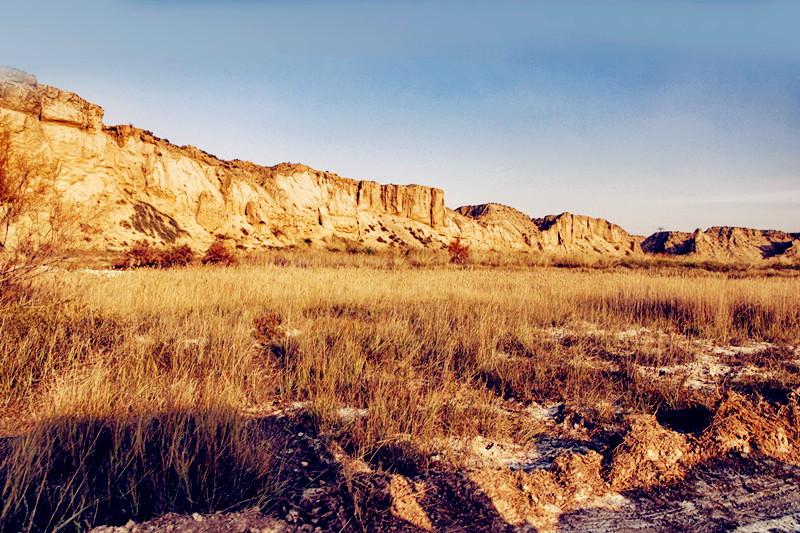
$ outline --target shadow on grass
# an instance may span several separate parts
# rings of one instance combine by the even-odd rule
[[[59,418],[41,422],[26,434],[0,440],[0,531],[85,531],[99,525],[121,525],[130,521],[143,522],[167,513],[192,514],[259,508],[264,513],[287,521],[293,526],[319,527],[324,531],[359,531],[384,529],[415,530],[414,524],[395,512],[398,505],[392,493],[392,481],[399,471],[425,479],[430,489],[417,498],[434,528],[443,530],[504,531],[509,528],[477,485],[458,473],[431,473],[412,468],[407,451],[385,450],[375,454],[373,470],[352,475],[333,456],[308,414],[248,418],[232,410],[173,411],[116,418]],[[400,455],[406,463],[392,464]]]
[[[0,473],[3,481],[0,529],[26,531],[79,530],[98,524],[122,524],[130,520],[141,521],[166,512],[208,512],[245,506],[267,506],[280,495],[285,484],[282,479],[283,459],[278,452],[287,440],[286,431],[270,421],[248,420],[229,410],[195,411],[176,410],[168,412],[116,418],[58,418],[44,421],[22,436],[6,439],[0,450]]]

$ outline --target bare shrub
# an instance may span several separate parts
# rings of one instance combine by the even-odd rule
[[[161,268],[165,268],[185,266],[189,265],[194,259],[195,255],[192,249],[187,244],[173,246],[161,252],[159,259]]]
[[[458,264],[465,264],[469,258],[470,254],[469,246],[462,242],[461,237],[457,237],[455,241],[451,242],[447,249],[450,255],[451,262]]]
[[[255,317],[254,322],[254,335],[257,340],[264,344],[268,344],[274,341],[278,334],[282,321],[281,317],[272,313],[266,313]]]
[[[184,266],[189,265],[194,259],[194,253],[188,245],[177,245],[164,249],[157,248],[146,241],[136,241],[131,247],[115,265],[116,268],[140,268],[144,267],[155,268],[166,268]]]
[[[157,267],[159,264],[156,255],[156,250],[146,241],[138,241],[132,245],[130,249],[126,251],[121,261],[116,264],[117,268]]]
[[[56,163],[45,158],[33,158],[14,148],[10,135],[7,118],[0,121],[0,299],[7,300],[23,294],[31,279],[43,273],[50,266],[62,259],[62,252],[66,247],[75,228],[73,210],[67,208],[63,193],[57,185],[59,170]]]
[[[237,264],[238,262],[237,258],[228,250],[223,241],[219,239],[210,246],[201,260],[203,264],[211,264],[229,266]]]

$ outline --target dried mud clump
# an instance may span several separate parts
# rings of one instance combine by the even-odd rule
[[[672,482],[684,478],[690,447],[685,435],[663,428],[653,415],[638,415],[632,419],[630,430],[614,453],[610,474],[610,481],[613,488],[619,491],[633,489],[647,488]]]
[[[563,454],[554,461],[551,470],[567,499],[573,504],[584,501],[607,491],[608,485],[601,475],[601,469],[603,458],[598,452],[590,451],[584,454]]]
[[[755,402],[744,396],[734,392],[728,392],[717,409],[710,426],[704,434],[700,444],[701,453],[705,456],[709,457],[733,452],[748,455],[752,453],[759,453],[775,459],[800,466],[800,409],[796,396],[792,397],[787,405],[775,407],[764,401]]]
[[[415,483],[404,476],[398,474],[392,476],[390,483],[390,493],[392,498],[392,502],[390,510],[393,515],[407,522],[420,529],[427,531],[433,531],[433,526],[430,519],[418,500],[418,496],[424,492],[424,484]]]
[[[548,470],[536,470],[529,472],[504,469],[483,469],[471,473],[470,477],[490,499],[504,521],[513,526],[523,526],[529,523],[541,528],[549,528],[554,526],[559,516],[564,510],[574,508],[608,492],[609,486],[602,476],[601,470],[603,457],[593,450],[586,453],[565,453],[558,457]]]

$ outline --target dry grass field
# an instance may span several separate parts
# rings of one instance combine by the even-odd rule
[[[0,310],[0,528],[4,531],[76,531],[148,520],[166,513],[231,512],[255,507],[303,530],[461,529],[494,531],[530,523],[540,530],[557,527],[561,516],[587,506],[612,505],[615,495],[669,486],[719,460],[759,457],[784,465],[800,465],[800,351],[800,280],[795,269],[704,269],[686,265],[592,265],[576,260],[528,262],[498,257],[455,266],[434,252],[405,256],[276,252],[247,259],[234,267],[193,266],[163,270],[97,271],[63,269],[40,277],[23,299],[7,299]]]

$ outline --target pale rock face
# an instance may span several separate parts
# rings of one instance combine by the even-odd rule
[[[733,227],[712,227],[704,231],[698,228],[694,233],[676,232],[659,232],[648,237],[642,244],[643,250],[648,253],[664,253],[672,255],[684,255],[703,259],[734,260],[750,262],[777,257],[796,258],[800,235],[771,230],[761,230]]]
[[[429,187],[388,185],[350,180],[301,165],[281,164],[270,168],[239,161],[222,161],[192,146],[178,147],[132,126],[103,126],[103,109],[67,91],[38,84],[32,75],[4,67],[0,72],[0,116],[3,128],[9,132],[13,146],[32,159],[46,157],[58,162],[59,179],[71,200],[96,206],[97,213],[85,224],[92,227],[92,244],[101,247],[123,247],[143,238],[169,243],[182,241],[201,248],[220,236],[250,247],[287,244],[306,238],[321,238],[331,234],[356,239],[361,232],[362,220],[382,216],[433,232],[446,224],[443,191]],[[447,236],[438,235],[438,243],[444,243]]]
[[[554,215],[539,219],[533,219],[515,209],[497,204],[484,204],[476,206],[465,206],[458,209],[459,213],[484,223],[488,227],[501,228],[506,235],[506,240],[510,246],[521,243],[525,247],[541,250],[585,251],[616,255],[635,253],[641,253],[641,237],[632,236],[620,227],[605,220],[566,213]]]
[[[268,168],[244,161],[223,161],[193,146],[178,147],[134,126],[104,126],[102,108],[64,90],[39,84],[31,74],[0,66],[0,131],[7,132],[12,148],[35,162],[57,165],[59,185],[69,199],[86,211],[82,237],[88,247],[118,249],[142,239],[168,244],[182,242],[200,250],[219,237],[246,248],[289,245],[304,241],[322,241],[332,236],[359,242],[368,247],[445,247],[457,238],[476,248],[531,250],[586,251],[617,255],[647,252],[735,254],[756,249],[798,254],[797,235],[711,228],[709,235],[669,234],[642,239],[607,221],[566,213],[535,219],[511,208],[496,204],[462,207],[455,211],[445,208],[443,190],[419,185],[384,185],[371,181],[357,181],[297,164],[282,163]]]

